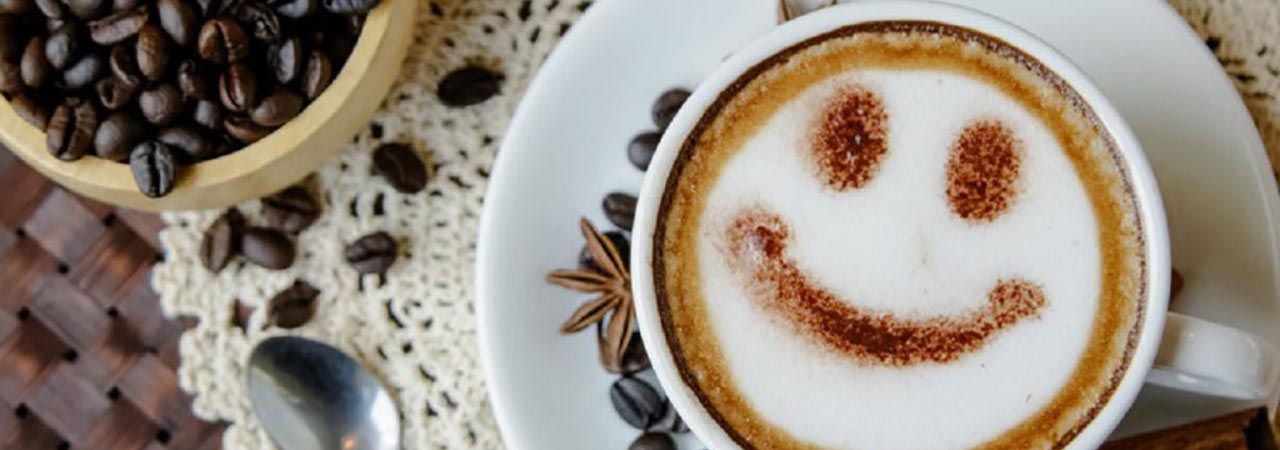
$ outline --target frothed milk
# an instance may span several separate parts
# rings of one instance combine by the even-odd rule
[[[1093,419],[1127,368],[1142,314],[1144,255],[1133,195],[1110,137],[1070,86],[1015,47],[974,31],[938,23],[897,21],[858,24],[803,42],[763,62],[722,93],[685,142],[664,190],[654,242],[654,278],[662,324],[683,379],[729,436],[743,448],[924,449],[1002,448],[1019,449],[1060,448]]]

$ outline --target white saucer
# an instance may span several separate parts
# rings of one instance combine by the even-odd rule
[[[546,284],[543,277],[550,269],[574,267],[582,241],[575,222],[583,215],[604,229],[608,224],[598,206],[605,192],[636,192],[643,175],[627,162],[626,145],[635,134],[653,128],[649,114],[651,102],[669,87],[693,88],[723,57],[774,26],[774,0],[601,0],[577,23],[552,55],[526,95],[512,123],[494,169],[480,233],[477,275],[479,333],[493,408],[508,446],[515,449],[624,449],[639,433],[616,417],[607,394],[613,378],[598,367],[592,333],[562,337],[556,327],[587,297]],[[1212,54],[1172,9],[1160,0],[1076,0],[955,0],[1018,24],[1057,47],[1086,71],[1122,112],[1140,138],[1161,184],[1172,232],[1174,262],[1188,283],[1174,310],[1243,328],[1280,345],[1280,227],[1280,199],[1262,143],[1241,100]],[[1121,429],[1125,433],[1190,420],[1239,406],[1165,396],[1142,398]]]

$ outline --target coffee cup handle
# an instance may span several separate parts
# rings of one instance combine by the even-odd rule
[[[1152,369],[1147,379],[1149,383],[1181,391],[1239,400],[1269,402],[1276,395],[1277,379],[1280,374],[1280,357],[1275,347],[1263,339],[1232,327],[1181,314],[1170,312],[1167,317],[1160,346]]]

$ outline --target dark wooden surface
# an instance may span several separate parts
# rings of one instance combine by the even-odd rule
[[[169,320],[162,315],[157,297],[149,283],[150,267],[162,257],[157,236],[162,224],[157,216],[113,207],[63,191],[0,146],[0,448],[31,450],[80,449],[103,450],[146,449],[220,449],[223,426],[204,422],[191,415],[189,398],[178,386],[175,370],[178,362],[178,337],[195,319]]]

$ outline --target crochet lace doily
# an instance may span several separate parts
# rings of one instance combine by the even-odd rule
[[[154,269],[152,281],[167,315],[195,316],[202,320],[181,338],[180,385],[194,396],[194,413],[203,418],[230,422],[223,441],[227,449],[269,449],[272,444],[254,419],[243,385],[245,360],[256,341],[287,332],[329,342],[355,355],[390,386],[404,416],[404,449],[495,449],[503,446],[488,403],[478,355],[472,285],[476,233],[487,176],[504,129],[528,81],[564,31],[586,8],[587,0],[420,0],[415,40],[396,86],[370,125],[361,131],[346,151],[308,180],[325,204],[325,214],[298,238],[299,258],[292,268],[277,273],[235,261],[216,276],[203,269],[197,256],[201,235],[221,211],[164,214],[167,227],[161,234],[167,258]],[[1280,16],[1280,4],[1253,0],[1175,0],[1171,2],[1208,42],[1239,87],[1262,132],[1273,162],[1280,158]],[[413,195],[400,194],[371,173],[370,153],[382,142],[410,142],[438,168],[426,191]],[[435,94],[435,86],[448,72],[468,64],[486,66],[505,75],[501,94],[479,105],[463,108],[444,107]],[[405,255],[393,265],[382,284],[378,276],[361,277],[341,259],[344,244],[378,229],[405,241]],[[286,331],[267,326],[266,301],[299,278],[321,289],[316,317],[302,328]],[[255,309],[243,331],[233,324],[235,300]],[[251,224],[263,224],[257,200],[239,206]]]

